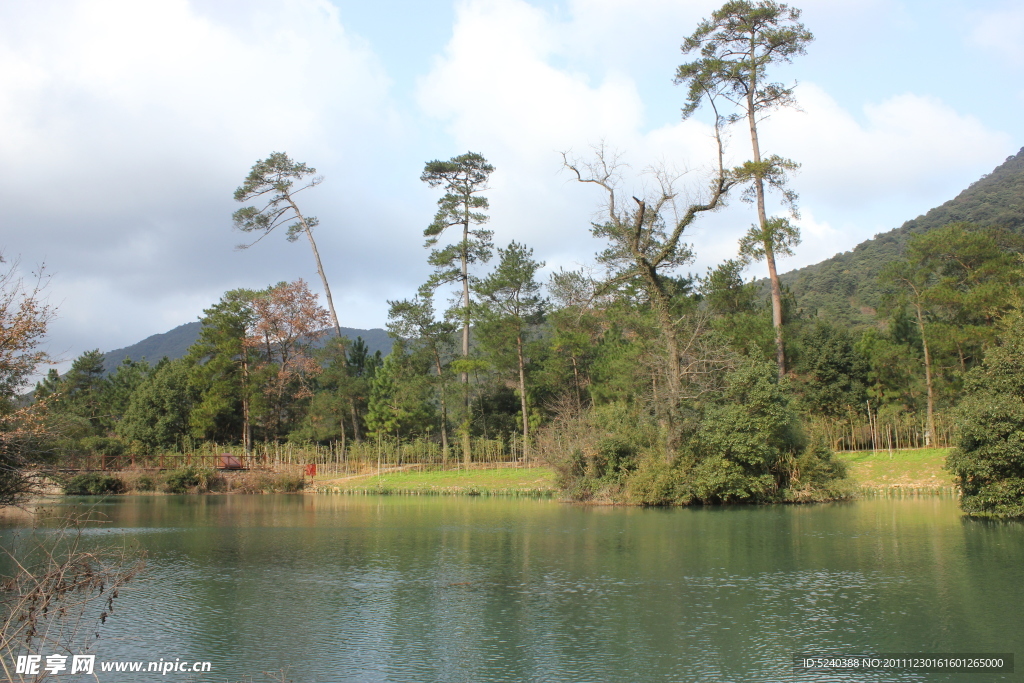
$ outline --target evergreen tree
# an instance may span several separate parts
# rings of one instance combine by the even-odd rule
[[[591,367],[594,361],[596,348],[604,332],[599,313],[594,307],[596,296],[595,283],[581,272],[561,270],[551,276],[548,286],[553,305],[547,316],[550,337],[547,341],[550,348],[544,367],[545,382],[551,395],[556,398],[569,393],[580,409],[586,404],[585,398],[592,384]],[[571,391],[566,391],[567,386],[571,387]]]
[[[429,400],[431,388],[426,376],[429,366],[424,356],[414,356],[407,353],[400,341],[375,372],[371,383],[367,407],[366,422],[368,430],[378,438],[393,436],[397,439],[429,431],[433,418]]]
[[[787,218],[767,215],[766,188],[778,190],[796,218],[796,194],[787,187],[787,174],[799,167],[795,162],[776,155],[762,156],[758,125],[774,108],[794,105],[793,88],[766,81],[768,67],[774,64],[790,62],[794,56],[802,55],[813,36],[799,21],[801,10],[768,0],[753,3],[746,0],[730,0],[704,20],[682,46],[684,55],[699,50],[700,58],[677,67],[675,83],[689,85],[687,103],[683,110],[684,118],[693,114],[704,100],[720,95],[732,102],[739,112],[728,117],[732,123],[746,118],[754,158],[734,170],[734,178],[750,185],[745,197],[756,203],[758,220],[741,242],[743,256],[766,261],[769,272],[778,369],[780,378],[786,374],[786,362],[783,335],[783,297],[776,266],[776,256],[791,254],[793,246],[799,243],[799,231]]]
[[[127,440],[137,442],[150,451],[159,449],[174,450],[179,448],[189,433],[190,413],[198,398],[191,384],[188,363],[182,359],[171,361],[165,359],[157,365],[152,374],[134,393],[124,417],[118,425],[118,435]]]
[[[746,264],[743,260],[732,259],[726,261],[714,268],[709,268],[706,276],[701,278],[699,290],[704,304],[714,313],[721,315],[733,315],[752,312],[758,309],[758,292],[756,283],[744,283],[742,273]]]
[[[236,189],[234,196],[236,201],[243,202],[262,197],[269,197],[262,208],[251,206],[240,209],[233,214],[233,227],[244,232],[262,232],[260,239],[281,225],[291,222],[286,229],[287,241],[294,242],[304,233],[308,239],[324,289],[330,314],[337,336],[341,337],[341,330],[328,283],[312,231],[319,223],[315,217],[303,215],[295,201],[295,195],[322,182],[322,176],[315,176],[316,170],[301,163],[292,161],[285,153],[274,152],[267,159],[259,161],[253,166],[243,185]],[[295,190],[295,181],[305,181],[305,185]],[[239,245],[243,249],[253,245]]]
[[[67,414],[75,417],[86,430],[86,435],[101,435],[110,422],[103,399],[107,383],[104,376],[104,362],[103,355],[97,348],[84,353],[73,361],[72,366],[64,376],[61,385],[61,410]]]
[[[436,321],[433,304],[433,291],[429,286],[421,287],[417,296],[413,300],[390,301],[388,332],[393,337],[407,343],[418,353],[426,355],[433,367],[432,383],[440,406],[440,432],[443,462],[447,463],[449,456],[447,390],[451,374],[450,365],[454,347],[455,324],[448,320]]]
[[[804,409],[808,413],[836,418],[848,414],[852,411],[859,412],[867,399],[866,388],[869,367],[865,358],[856,351],[854,341],[847,331],[833,326],[823,321],[817,321],[799,336],[800,351],[794,364],[794,368],[799,379],[797,383]]]
[[[702,308],[712,315],[711,328],[735,351],[747,357],[768,359],[775,357],[774,336],[770,313],[766,311],[760,298],[759,287],[755,282],[744,283],[742,273],[747,261],[740,259],[730,259],[714,268],[709,268],[707,274],[699,280],[698,293],[701,299]]]
[[[56,368],[50,368],[44,378],[36,383],[34,394],[34,399],[39,400],[52,396],[61,390],[62,382],[59,372]]]
[[[426,247],[432,249],[428,260],[434,271],[427,286],[432,289],[444,284],[459,283],[462,291],[461,302],[453,312],[462,323],[462,359],[467,362],[470,354],[471,264],[488,261],[492,254],[492,232],[481,227],[489,218],[482,212],[489,207],[488,200],[479,194],[487,189],[487,182],[494,169],[481,154],[468,152],[447,161],[433,160],[425,165],[421,180],[433,188],[442,187],[445,193],[438,201],[438,209],[433,221],[423,232],[427,238]],[[464,457],[470,458],[470,397],[468,368],[463,368],[461,375],[464,414],[461,428]],[[462,226],[461,240],[442,248],[435,248],[441,236],[449,227]]]
[[[153,370],[146,360],[136,361],[126,357],[118,367],[107,377],[102,398],[105,412],[108,416],[106,427],[111,431],[115,431],[117,423],[121,420],[126,412],[134,393],[148,378]]]
[[[999,247],[991,235],[976,231],[970,225],[960,223],[915,236],[908,243],[904,257],[887,265],[880,274],[880,280],[892,288],[885,303],[891,311],[911,310],[921,347],[926,391],[927,443],[931,444],[935,434],[934,412],[938,398],[935,353],[945,347],[956,356],[954,362],[963,373],[978,354],[985,341],[992,339],[993,325],[1014,306],[1024,279],[1015,256]]]
[[[298,428],[289,434],[289,440],[302,442],[311,441],[323,443],[339,440],[344,451],[347,440],[346,421],[351,400],[348,390],[351,379],[348,372],[346,351],[350,341],[346,338],[330,337],[322,348],[315,352],[316,358],[324,370],[313,379],[313,393],[303,424]]]
[[[868,363],[867,382],[866,386],[867,396],[874,404],[899,412],[917,413],[926,394],[920,371],[922,355],[920,345],[891,332],[883,333],[870,327],[855,344],[855,349]]]
[[[522,427],[524,442],[524,457],[529,458],[530,425],[527,385],[527,358],[526,345],[529,327],[540,324],[546,302],[540,293],[540,285],[535,278],[537,270],[545,265],[532,260],[533,250],[513,241],[504,249],[498,248],[500,260],[494,271],[478,282],[474,288],[478,298],[476,313],[482,334],[482,343],[492,361],[499,366],[504,365],[500,356],[514,348],[514,366],[518,375],[518,387],[521,405]]]
[[[377,372],[383,364],[383,360],[379,351],[371,355],[365,341],[358,335],[356,340],[349,347],[346,362],[348,381],[343,384],[343,392],[348,397],[354,438],[357,442],[362,440],[362,435],[360,429],[360,423],[364,420],[372,383]]]
[[[199,401],[191,413],[192,432],[198,437],[223,442],[241,441],[247,454],[252,450],[254,416],[262,411],[261,393],[257,390],[262,380],[258,376],[259,348],[246,342],[254,332],[255,318],[252,302],[257,293],[243,288],[226,292],[219,302],[204,311],[199,338],[190,349],[187,357],[192,368],[192,381],[200,393]]]

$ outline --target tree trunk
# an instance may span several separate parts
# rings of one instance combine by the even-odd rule
[[[681,393],[682,375],[676,331],[672,318],[669,298],[662,286],[657,274],[653,269],[648,268],[641,271],[649,286],[661,330],[666,346],[667,371],[666,375],[667,393],[666,405],[667,437],[667,456],[670,460],[674,451],[679,444],[678,425],[678,410]]]
[[[346,439],[346,429],[344,423],[344,412],[339,412],[338,414],[341,439],[341,448],[342,460],[347,463]],[[346,465],[346,472],[347,470],[347,464]]]
[[[245,454],[250,457],[252,450],[252,428],[251,424],[248,382],[248,364],[243,355],[242,368],[242,398],[243,420],[243,445]]]
[[[773,327],[775,332],[776,358],[778,366],[778,375],[781,380],[786,375],[786,365],[783,336],[783,324],[781,290],[776,267],[772,236],[768,231],[768,222],[766,213],[764,183],[760,165],[762,161],[760,153],[755,111],[753,99],[755,95],[757,82],[756,67],[751,69],[750,83],[747,94],[747,115],[750,132],[754,162],[757,169],[754,179],[758,216],[769,273],[771,294]],[[751,62],[753,62],[753,45],[751,51]]]
[[[322,283],[325,292],[325,296],[335,329],[337,337],[340,339],[342,335],[338,317],[335,310],[331,293],[314,238],[310,227],[294,202],[289,196],[288,201],[295,212],[303,227],[304,231],[308,238],[314,255],[318,272],[321,278]]]
[[[471,463],[471,447],[470,424],[470,420],[467,411],[467,416],[463,421],[460,427],[463,455],[463,464],[468,467]]]
[[[582,406],[582,401],[580,381],[576,357],[574,353],[571,353],[570,356],[573,368],[575,391],[578,405]]]
[[[463,225],[463,239],[460,257],[461,261],[461,275],[463,286],[463,303],[464,307],[463,318],[462,355],[464,360],[468,360],[470,335],[470,292],[468,276],[468,244],[470,220],[469,215],[469,205],[470,197],[467,193],[464,203],[465,219]],[[471,412],[468,371],[462,371],[461,376],[461,381],[463,385],[463,400],[465,415],[462,428],[463,460],[467,467],[471,462],[471,443],[470,436]]]
[[[447,430],[447,416],[445,388],[442,378],[442,367],[440,357],[435,348],[435,363],[438,374],[439,388],[441,428],[442,451],[443,465],[447,467],[449,455],[449,448]]]
[[[934,422],[934,400],[933,383],[930,353],[926,338],[922,312],[920,304],[915,304],[915,309],[922,341],[924,359],[926,383],[927,397],[926,405],[927,421],[925,440],[925,445],[929,447],[932,446],[935,433]]]
[[[519,372],[519,388],[521,396],[521,406],[523,425],[523,453],[525,462],[529,462],[529,441],[530,437],[529,428],[529,422],[525,376],[525,363],[523,349],[522,333],[517,333],[517,348]]]
[[[353,430],[353,438],[358,443],[362,443],[362,437],[359,428],[359,424],[358,417],[354,400],[350,400],[350,412]]]

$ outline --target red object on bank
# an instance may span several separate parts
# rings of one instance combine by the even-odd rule
[[[232,470],[237,469],[243,469],[241,461],[234,455],[227,453],[221,453],[219,463],[219,468]]]
[[[305,467],[305,474],[311,477],[315,477],[317,472],[317,466],[314,462],[313,464],[307,464]]]

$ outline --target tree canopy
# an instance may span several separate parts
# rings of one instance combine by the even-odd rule
[[[315,217],[303,215],[295,200],[295,195],[320,184],[324,178],[315,175],[316,170],[300,162],[293,162],[286,153],[274,152],[267,159],[256,162],[244,182],[234,193],[234,199],[240,203],[260,198],[264,203],[262,207],[248,206],[233,213],[233,224],[235,228],[244,232],[262,232],[257,242],[278,227],[286,225],[286,238],[293,243],[303,234],[308,238],[324,290],[331,318],[337,334],[341,337],[341,327],[334,307],[329,285],[312,231],[319,223]],[[305,182],[300,188],[295,186],[297,182]],[[240,249],[247,248],[251,245],[239,245]]]

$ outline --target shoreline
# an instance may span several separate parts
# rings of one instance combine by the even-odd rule
[[[294,493],[340,495],[396,495],[481,496],[559,499],[563,493],[556,485],[556,474],[550,467],[506,468],[417,471],[392,471],[335,477],[323,476],[302,482],[301,488],[293,485],[282,491],[275,479],[295,476],[287,473],[259,473],[261,481],[210,490],[189,490],[191,495],[225,495],[275,493]],[[925,496],[960,496],[951,475],[941,468],[949,448],[899,451],[866,451],[837,453],[836,457],[846,464],[855,488],[855,497]],[[109,495],[177,495],[185,492],[145,491],[129,487],[128,491]],[[136,472],[121,477],[128,481],[139,477]],[[113,476],[119,476],[119,472],[108,472]],[[47,494],[59,493],[52,489]]]

